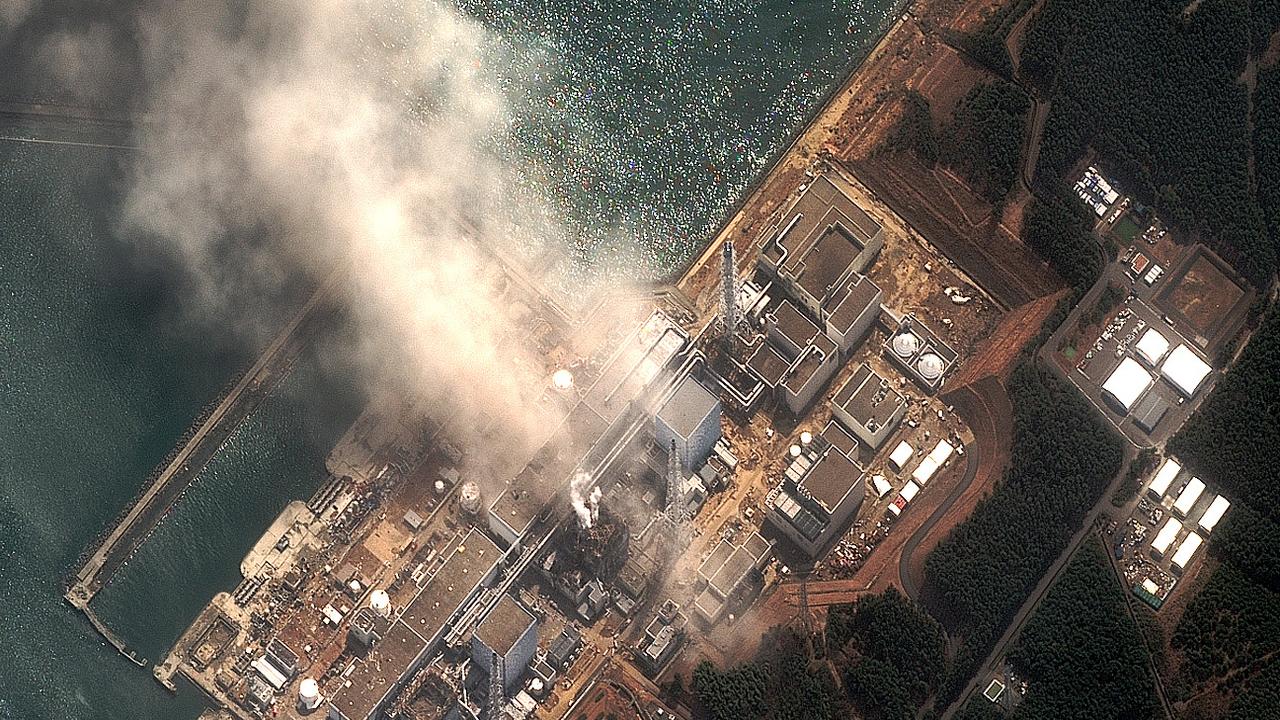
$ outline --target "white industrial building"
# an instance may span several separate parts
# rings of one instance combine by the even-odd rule
[[[503,687],[508,692],[517,687],[522,673],[530,666],[538,647],[537,619],[509,595],[504,595],[473,631],[471,642],[472,658],[477,666],[488,672],[495,654],[500,660],[503,676]]]
[[[1196,477],[1193,477],[1184,488],[1175,501],[1173,506],[1173,510],[1176,515],[1181,518],[1185,518],[1200,497],[1205,488],[1205,483]]]
[[[1194,557],[1195,554],[1203,542],[1201,536],[1194,532],[1190,532],[1184,539],[1177,549],[1172,558],[1171,563],[1171,568],[1177,572],[1183,572]]]
[[[1211,367],[1185,344],[1181,344],[1169,354],[1161,367],[1160,374],[1186,397],[1193,397],[1205,379],[1211,371]]]
[[[1223,495],[1217,495],[1198,521],[1199,528],[1206,533],[1211,533],[1226,512],[1230,508],[1230,503]]]
[[[1159,468],[1148,486],[1147,490],[1152,499],[1158,502],[1163,499],[1173,481],[1181,470],[1181,465],[1171,458],[1166,458]]]
[[[923,459],[913,472],[912,478],[917,484],[922,486],[926,485],[951,456],[954,451],[953,446],[945,440],[939,440],[930,454]]]
[[[900,492],[898,498],[890,505],[888,509],[893,515],[898,516],[920,491],[920,487],[913,480],[909,480],[904,486]]]
[[[832,401],[832,414],[860,440],[874,450],[878,450],[896,429],[904,416],[906,408],[906,399],[864,362],[836,392]]]
[[[701,466],[711,454],[715,444],[721,438],[721,405],[718,399],[697,380],[690,376],[685,378],[655,416],[654,431],[658,447],[669,451],[674,440],[682,467],[687,473]]]
[[[905,440],[899,443],[891,454],[889,460],[893,467],[898,471],[903,470],[914,454],[914,448]]]
[[[1164,556],[1175,539],[1182,529],[1182,523],[1178,520],[1174,518],[1170,518],[1164,526],[1160,529],[1151,543],[1151,549],[1152,553],[1155,557],[1159,558]]]
[[[1102,385],[1103,394],[1117,404],[1126,413],[1132,408],[1134,404],[1154,382],[1153,376],[1136,361],[1126,356]]]
[[[1155,368],[1165,356],[1171,343],[1154,327],[1149,327],[1137,342],[1135,348],[1137,356],[1149,367]]]

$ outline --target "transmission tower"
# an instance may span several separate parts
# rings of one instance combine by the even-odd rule
[[[724,326],[724,341],[726,348],[732,349],[734,343],[739,321],[738,296],[735,250],[732,240],[726,239],[723,245],[722,257],[721,315]]]

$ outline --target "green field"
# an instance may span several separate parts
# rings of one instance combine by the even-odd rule
[[[1123,247],[1133,243],[1138,236],[1142,229],[1127,215],[1119,220],[1113,227],[1113,233],[1116,238],[1121,241]]]

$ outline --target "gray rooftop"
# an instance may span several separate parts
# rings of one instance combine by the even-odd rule
[[[687,437],[693,433],[706,417],[716,410],[718,403],[717,398],[695,379],[691,376],[684,379],[658,413],[658,417],[669,427],[682,437]]]

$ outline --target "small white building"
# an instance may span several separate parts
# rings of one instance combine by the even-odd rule
[[[1171,458],[1166,458],[1148,486],[1147,491],[1150,497],[1157,502],[1163,499],[1173,481],[1181,470],[1181,465]]]
[[[1149,367],[1157,367],[1168,351],[1170,344],[1166,338],[1154,327],[1149,327],[1137,342],[1135,346],[1136,356]]]
[[[1185,518],[1200,497],[1205,488],[1205,484],[1198,477],[1193,477],[1184,488],[1175,501],[1173,508],[1174,513],[1181,518]]]
[[[1210,505],[1203,514],[1197,523],[1200,529],[1207,534],[1212,532],[1230,506],[1230,502],[1222,495],[1217,495]]]
[[[1178,520],[1174,518],[1170,518],[1162,528],[1157,533],[1150,546],[1153,556],[1159,558],[1164,556],[1182,529],[1182,523]]]
[[[1185,344],[1181,344],[1169,354],[1161,367],[1160,374],[1187,398],[1193,397],[1205,379],[1211,371],[1211,367]]]
[[[1125,357],[1102,385],[1103,394],[1116,404],[1126,414],[1154,382],[1153,376],[1136,361],[1129,357]]]
[[[1182,542],[1174,554],[1171,563],[1171,568],[1177,572],[1184,571],[1203,542],[1201,536],[1194,532],[1190,532]]]
[[[889,460],[892,466],[898,471],[903,470],[914,454],[914,449],[907,441],[901,441],[890,455]]]

